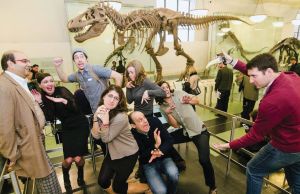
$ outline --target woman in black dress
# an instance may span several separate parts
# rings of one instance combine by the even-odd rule
[[[87,118],[79,111],[75,103],[74,95],[67,89],[65,87],[55,86],[53,78],[50,74],[46,73],[42,74],[37,74],[37,75],[37,81],[41,89],[41,93],[37,92],[36,90],[32,90],[32,93],[36,101],[38,102],[44,113],[47,121],[54,122],[57,117],[60,120],[62,125],[62,141],[64,157],[64,161],[62,163],[62,167],[64,182],[65,187],[67,192],[70,192],[72,189],[69,177],[69,171],[73,162],[75,162],[78,169],[78,175],[77,182],[79,186],[85,186],[83,169],[85,162],[83,156],[88,152],[87,143],[89,132],[89,126]]]

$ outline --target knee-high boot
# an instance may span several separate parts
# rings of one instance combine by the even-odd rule
[[[66,168],[62,165],[62,169],[63,175],[64,185],[67,192],[73,191],[72,190],[69,174],[69,171],[71,167],[72,166],[70,166]]]
[[[78,176],[77,180],[78,186],[85,186],[84,175],[84,164],[80,166],[77,165],[78,171]]]

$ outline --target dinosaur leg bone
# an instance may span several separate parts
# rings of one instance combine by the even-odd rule
[[[157,73],[156,82],[157,82],[163,79],[162,75],[162,67],[156,56],[154,52],[154,50],[151,44],[152,40],[155,35],[159,30],[160,29],[154,29],[149,36],[145,44],[146,51],[150,56],[153,60],[156,66],[156,69]]]

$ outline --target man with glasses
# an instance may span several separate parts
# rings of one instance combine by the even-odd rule
[[[1,58],[1,65],[4,72],[0,76],[0,140],[0,154],[1,154],[10,161],[9,170],[15,170],[19,176],[34,178],[36,179],[36,186],[39,193],[48,194],[58,194],[62,193],[55,171],[45,151],[43,144],[44,135],[42,130],[44,126],[45,120],[43,113],[39,106],[35,101],[28,88],[25,78],[30,72],[30,60],[28,60],[25,54],[19,51],[6,51]]]

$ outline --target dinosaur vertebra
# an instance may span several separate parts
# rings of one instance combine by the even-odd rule
[[[164,8],[160,8],[148,10],[136,10],[126,15],[120,14],[116,11],[102,2],[90,8],[86,11],[68,22],[68,28],[70,32],[80,32],[86,27],[88,27],[87,31],[74,37],[77,42],[82,42],[88,39],[101,35],[110,20],[116,29],[118,36],[118,42],[124,44],[125,33],[129,33],[137,39],[148,36],[145,42],[145,50],[152,58],[156,65],[157,76],[156,81],[162,80],[162,67],[157,58],[157,57],[165,54],[169,50],[164,45],[166,32],[173,35],[174,47],[177,56],[180,55],[187,59],[187,67],[193,65],[194,61],[182,48],[179,42],[178,33],[178,26],[189,27],[196,28],[196,29],[209,27],[207,25],[217,22],[222,22],[230,20],[242,20],[236,17],[230,16],[214,16],[196,17],[192,15],[178,12]],[[159,47],[155,53],[151,43],[156,34],[158,34],[160,38]]]
[[[289,62],[290,57],[296,57],[296,59],[298,59],[300,47],[300,41],[297,39],[293,37],[289,37],[284,39],[272,47],[269,52],[271,54],[273,54],[279,51],[279,59],[278,61],[279,65],[282,61],[284,63],[288,61]],[[285,51],[286,55],[284,57],[284,53]]]

